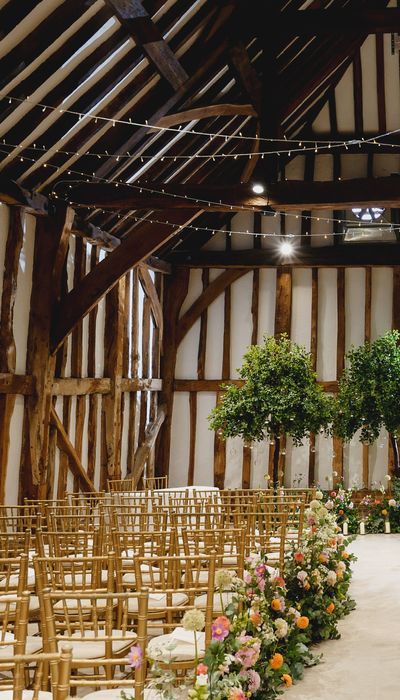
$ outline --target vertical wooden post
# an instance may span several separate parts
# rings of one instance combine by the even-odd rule
[[[10,224],[7,238],[4,264],[3,287],[1,301],[0,326],[0,372],[14,373],[16,366],[16,349],[13,330],[14,308],[16,294],[19,259],[23,241],[23,233],[21,217],[22,213],[20,209],[13,209],[10,214]],[[10,425],[16,398],[15,394],[0,395],[0,504],[5,502],[5,489],[10,437]]]
[[[122,368],[123,336],[125,288],[125,279],[123,276],[106,296],[105,334],[104,339],[104,372],[111,380],[111,391],[103,397],[102,412],[103,435],[102,464],[101,484],[102,488],[106,487],[106,479],[119,479],[121,470],[120,458],[121,454],[121,390]]]
[[[163,318],[163,354],[161,364],[161,375],[163,379],[163,386],[159,402],[166,405],[166,415],[156,449],[156,475],[168,475],[170,451],[173,401],[173,389],[177,349],[177,324],[181,307],[187,294],[189,281],[189,270],[184,268],[178,268],[165,280]]]
[[[337,341],[337,379],[339,382],[344,366],[345,340],[345,269],[340,267],[337,271],[337,308],[338,318]],[[338,474],[333,481],[334,484],[343,481],[343,441],[339,438],[333,437],[333,449],[334,453],[333,462],[333,470]]]
[[[318,268],[312,268],[312,291],[311,314],[311,335],[310,350],[313,370],[316,371],[317,357],[318,318]],[[315,483],[315,449],[316,439],[315,434],[310,434],[309,459],[309,466],[308,483],[311,488]]]
[[[27,496],[33,497],[46,495],[46,486],[48,459],[50,410],[52,402],[52,385],[55,367],[55,356],[50,354],[50,333],[53,320],[52,315],[54,307],[61,294],[62,271],[68,247],[68,240],[75,212],[70,208],[63,205],[58,205],[53,216],[38,218],[36,227],[30,313],[27,352],[27,373],[35,377],[36,387],[35,395],[26,397],[20,479],[20,498]]]
[[[90,394],[89,399],[88,432],[88,477],[93,483],[95,474],[97,435],[98,402],[102,399],[98,394]],[[95,306],[89,314],[88,337],[88,376],[92,377],[96,377],[96,326],[98,306]],[[90,268],[93,269],[98,262],[99,258],[99,247],[93,246],[91,252]]]
[[[290,335],[291,329],[292,290],[292,272],[291,268],[282,266],[278,268],[277,272],[276,291],[275,326],[275,335],[276,337],[283,333]],[[276,443],[270,445],[269,456],[269,468],[268,470],[271,481],[274,476],[274,456]],[[280,453],[279,462],[279,473],[285,472],[285,454]],[[286,441],[282,437],[280,442],[281,452],[286,446]],[[284,480],[284,475],[279,477],[279,481]]]
[[[131,270],[131,282],[132,300],[130,312],[131,318],[131,330],[130,347],[131,355],[130,359],[131,369],[131,378],[137,378],[138,374],[139,353],[138,349],[139,301],[139,287],[138,268]],[[136,432],[137,400],[137,391],[130,394],[129,408],[128,441],[127,470],[127,474],[132,474],[133,470],[135,454]]]

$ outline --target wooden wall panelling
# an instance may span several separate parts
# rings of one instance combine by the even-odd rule
[[[189,278],[189,270],[185,268],[176,268],[173,274],[164,280],[164,306],[163,313],[164,335],[165,340],[161,365],[161,375],[163,379],[163,386],[160,396],[160,400],[165,406],[165,418],[160,438],[157,443],[156,462],[156,471],[157,475],[167,474],[169,467],[171,435],[174,379],[176,362],[176,356],[178,344],[178,323],[179,313],[188,290]]]
[[[111,392],[103,397],[102,408],[102,455],[101,488],[105,488],[107,479],[119,479],[121,474],[120,458],[121,454],[121,391],[124,317],[125,285],[125,277],[123,276],[106,296],[105,311],[104,360],[104,374],[111,378]]]
[[[345,343],[345,271],[342,267],[337,270],[337,311],[338,315],[337,336],[337,345],[336,368],[337,380],[339,380],[343,371],[344,365]],[[335,485],[343,480],[343,442],[340,438],[333,437],[333,471],[335,472],[333,482]]]
[[[16,348],[13,330],[14,308],[16,294],[19,260],[23,242],[22,211],[18,208],[11,210],[9,227],[6,244],[4,263],[3,286],[1,300],[0,325],[0,373],[14,373],[16,366]],[[9,393],[0,394],[0,504],[5,502],[5,489],[10,438],[10,425],[17,394]]]
[[[67,253],[69,236],[74,216],[74,210],[58,204],[54,215],[37,219],[36,227],[30,313],[27,350],[27,363],[26,372],[35,378],[36,386],[35,394],[26,398],[21,460],[20,483],[20,498],[46,494],[46,474],[48,461],[49,421],[51,404],[51,391],[55,367],[55,357],[50,355],[50,336],[53,307],[60,295],[62,266],[58,262],[64,260]]]
[[[60,450],[66,453],[69,459],[70,467],[79,484],[78,489],[80,488],[84,491],[95,491],[94,485],[88,477],[74,446],[71,442],[62,422],[59,417],[53,406],[51,404],[49,420],[56,429],[57,433],[57,442]]]
[[[138,377],[139,354],[138,346],[139,302],[139,286],[138,269],[133,269],[130,274],[131,276],[131,309],[130,307],[131,323],[130,353],[131,377],[135,379]],[[130,395],[128,424],[128,442],[127,465],[127,473],[132,474],[134,465],[135,449],[137,405],[137,392],[132,392]]]
[[[312,271],[311,314],[311,328],[310,351],[312,362],[312,366],[314,371],[316,370],[317,354],[318,321],[318,269],[313,267]],[[308,482],[309,486],[313,486],[315,483],[315,449],[316,439],[315,434],[310,434],[309,453],[309,459]]]
[[[189,397],[189,409],[190,431],[189,455],[188,472],[187,483],[190,487],[194,482],[195,456],[196,436],[197,407],[197,392],[190,392]]]
[[[96,459],[97,433],[97,427],[98,405],[101,398],[97,393],[89,394],[88,434],[88,453],[87,458],[88,462],[88,477],[93,482],[95,477]],[[96,377],[96,326],[98,311],[98,306],[95,306],[89,314],[88,331],[88,377]],[[90,260],[90,270],[98,263],[99,257],[99,248],[96,246],[92,246]]]

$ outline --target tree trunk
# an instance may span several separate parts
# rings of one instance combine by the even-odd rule
[[[273,468],[273,484],[274,488],[278,488],[279,484],[279,478],[278,471],[279,467],[280,449],[280,441],[279,436],[275,436],[274,439],[275,447],[274,445]]]
[[[394,435],[390,433],[389,435],[393,451],[394,457],[394,473],[395,477],[399,478],[400,476],[399,450],[398,447],[397,440],[394,436]]]

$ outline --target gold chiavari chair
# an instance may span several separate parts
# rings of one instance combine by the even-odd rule
[[[168,488],[168,475],[163,476],[153,477],[142,477],[143,485],[143,490],[160,490]]]
[[[17,557],[23,554],[29,556],[31,548],[31,531],[28,528],[24,531],[21,530],[4,532],[0,531],[0,558],[12,558]]]
[[[69,682],[71,658],[71,650],[65,645],[60,653],[50,654],[43,653],[35,654],[16,654],[7,662],[3,661],[0,654],[0,674],[6,671],[12,670],[12,677],[7,679],[0,687],[0,697],[4,700],[66,700],[69,696]],[[51,668],[51,692],[40,690],[43,678],[43,668]],[[33,663],[35,668],[33,682],[27,682],[29,675],[28,671],[32,668]]]
[[[70,687],[105,687],[111,688],[132,687],[132,671],[122,663],[132,645],[140,643],[144,658],[146,643],[147,591],[118,593],[112,592],[104,593],[100,602],[97,592],[61,591],[52,591],[44,589],[41,596],[44,622],[44,650],[55,653],[62,644],[67,643],[71,646],[72,654]],[[115,677],[116,666],[124,666],[124,672]],[[134,607],[137,613],[133,620],[129,607]],[[65,612],[61,617],[57,612],[60,608]],[[77,611],[71,616],[71,610]]]
[[[46,508],[46,523],[47,529],[55,532],[62,531],[71,532],[80,530],[84,532],[94,531],[103,525],[104,515],[101,503],[97,509],[92,509],[90,504],[85,504],[77,505],[69,504],[65,505],[50,506]]]
[[[125,478],[127,479],[109,480],[107,482],[108,491],[112,493],[115,492],[131,492],[135,491],[135,484],[133,478]]]
[[[173,529],[156,531],[131,532],[112,530],[112,545],[116,555],[115,559],[117,584],[118,590],[131,589],[136,587],[135,562],[137,557],[153,559],[159,557],[172,556],[178,554],[177,539],[177,532]],[[142,566],[142,574],[141,583],[147,585],[149,581],[146,575],[148,566],[144,563]]]
[[[152,560],[137,557],[136,564],[136,581],[141,582],[141,565],[146,562],[149,566],[150,580],[149,586],[149,602],[147,622],[148,646],[148,657],[162,666],[183,674],[194,666],[196,655],[198,659],[203,658],[205,651],[211,640],[211,627],[213,619],[213,610],[215,579],[215,555],[203,555],[199,557],[165,557]],[[193,632],[188,633],[182,627],[182,618],[187,611],[196,609],[196,597],[205,593],[205,601],[202,607],[205,617],[205,631],[196,633],[196,644]],[[208,581],[201,581],[201,573],[206,568],[208,572]],[[152,566],[157,568],[157,575],[152,576]]]
[[[31,593],[35,586],[35,574],[34,569],[28,566],[28,557],[25,553],[20,556],[11,558],[0,558],[0,605],[11,595],[16,595],[20,596],[26,591],[30,589],[29,606],[29,617],[30,621],[37,620],[39,612],[39,601],[36,595]]]
[[[47,556],[54,557],[84,557],[82,558],[101,556],[107,552],[107,544],[103,525],[99,529],[87,532],[83,531],[77,531],[67,532],[63,530],[54,532],[47,530],[43,531],[39,528],[36,533],[36,547],[38,556],[43,558]]]
[[[114,590],[115,583],[114,560],[114,553],[110,552],[107,556],[73,557],[35,557],[34,562],[37,590],[40,598],[44,589],[48,588],[53,591],[65,592],[69,594],[74,591],[81,592],[87,591],[91,592],[95,591],[100,598],[103,593]],[[63,613],[62,605],[59,605],[59,614]]]
[[[0,596],[0,662],[3,671],[10,670],[11,667],[10,662],[15,654],[21,654],[26,652],[28,646],[28,653],[33,653],[42,649],[42,640],[39,638],[27,637],[29,608],[29,599],[30,595],[27,591],[19,595],[10,595],[3,597]],[[7,679],[0,675],[0,690],[3,686]]]

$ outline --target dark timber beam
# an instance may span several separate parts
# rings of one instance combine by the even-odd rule
[[[139,0],[105,0],[121,23],[127,30],[137,44],[142,47],[144,52],[156,69],[171,85],[175,89],[181,87],[189,77],[163,37],[159,29],[145,9]]]
[[[157,219],[165,223],[154,224],[145,221],[135,229],[124,239],[123,243],[92,269],[90,273],[83,278],[79,284],[70,291],[58,305],[53,316],[53,327],[51,349],[54,354],[75,326],[98,302],[116,283],[126,272],[143,261],[164,243],[179,232],[180,228],[188,224],[202,213],[186,210],[172,211],[168,210],[159,213]]]
[[[274,28],[277,33],[283,34],[285,38],[297,36],[317,36],[323,34],[333,35],[337,33],[351,35],[392,33],[400,30],[400,9],[396,8],[376,9],[343,9],[285,11],[277,15],[277,21]],[[266,32],[268,23],[262,22],[260,28],[256,27],[260,33]],[[253,17],[257,17],[256,12]]]
[[[301,247],[297,245],[292,256],[283,258],[279,251],[279,244],[275,248],[226,251],[200,251],[195,253],[175,252],[170,252],[169,259],[173,264],[190,267],[213,268],[253,268],[276,267],[283,264],[290,267],[344,267],[391,266],[400,264],[400,243],[359,244],[347,243],[337,246],[315,247]]]
[[[400,175],[380,178],[362,178],[337,181],[309,181],[288,180],[267,184],[265,195],[253,195],[250,184],[232,186],[184,185],[171,185],[165,186],[161,183],[149,183],[147,188],[162,191],[161,195],[125,186],[116,186],[105,184],[83,184],[70,190],[71,201],[76,204],[89,205],[111,210],[162,209],[167,206],[171,209],[206,209],[206,211],[230,211],[243,208],[262,210],[269,206],[279,211],[306,210],[345,209],[353,205],[367,206],[373,204],[389,207],[398,207],[400,203]],[[207,206],[208,201],[214,204]]]

